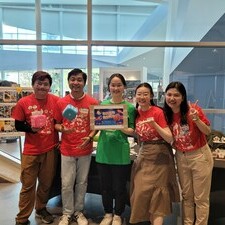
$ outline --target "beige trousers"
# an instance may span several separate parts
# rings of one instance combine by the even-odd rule
[[[196,150],[191,152],[186,152],[176,151],[176,157],[179,179],[182,191],[182,203],[183,225],[208,225],[209,207],[209,199],[210,193],[212,172],[213,166],[213,160],[211,151],[208,145],[206,145]]]

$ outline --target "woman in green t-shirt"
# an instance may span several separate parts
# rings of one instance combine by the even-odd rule
[[[128,140],[128,135],[133,135],[134,130],[134,126],[135,108],[132,104],[124,100],[123,96],[124,90],[126,87],[126,82],[124,78],[121,74],[117,73],[110,76],[108,83],[108,89],[110,93],[112,98],[101,103],[102,105],[123,104],[127,105],[127,112],[128,128],[120,130],[102,130],[100,134],[97,147],[96,158],[97,165],[101,183],[102,199],[105,215],[100,225],[121,225],[122,223],[121,215],[124,211],[125,207],[127,193],[126,188],[126,183],[128,179],[129,175],[130,159],[130,148]],[[113,205],[113,199],[115,199],[115,205]]]

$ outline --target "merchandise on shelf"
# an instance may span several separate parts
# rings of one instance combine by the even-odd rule
[[[17,102],[20,98],[28,95],[32,93],[33,93],[33,89],[29,87],[24,87],[14,86],[10,87],[2,86],[0,88],[0,137],[1,139],[5,139],[15,137],[15,138],[25,134],[22,132],[18,132],[15,128],[15,122],[13,118],[11,118],[12,111]]]
[[[0,103],[0,118],[10,118],[12,113],[12,110],[16,103]]]
[[[3,132],[16,132],[15,126],[15,122],[14,119],[10,118],[6,118],[2,119],[1,117],[0,122],[0,131]]]
[[[24,87],[0,87],[0,103],[16,103],[19,99],[32,93],[33,92],[32,88]]]

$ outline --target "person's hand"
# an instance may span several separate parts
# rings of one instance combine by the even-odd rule
[[[190,101],[188,102],[189,108],[189,114],[190,118],[194,121],[198,121],[199,119],[198,110],[196,108],[198,101],[197,99],[196,102],[193,104],[192,105]]]
[[[150,117],[145,120],[140,122],[140,124],[148,123],[152,124],[154,121],[155,123],[154,118],[155,117]]]
[[[84,149],[90,144],[91,141],[92,143],[92,139],[88,136],[83,138],[82,137],[83,143],[81,145],[77,146],[77,148]]]
[[[69,128],[65,126],[63,126],[63,129],[61,131],[62,133],[66,133],[67,134],[71,133],[75,131],[75,128],[74,127],[70,128]]]
[[[43,128],[44,130],[44,126],[39,128],[33,127],[31,127],[32,131],[36,133],[42,130]]]

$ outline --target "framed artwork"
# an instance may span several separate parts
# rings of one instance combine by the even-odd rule
[[[123,129],[128,127],[127,110],[127,105],[123,104],[119,104],[117,105],[95,105],[91,106],[90,121],[91,129],[94,130],[99,130],[108,129],[106,130],[113,129]]]

